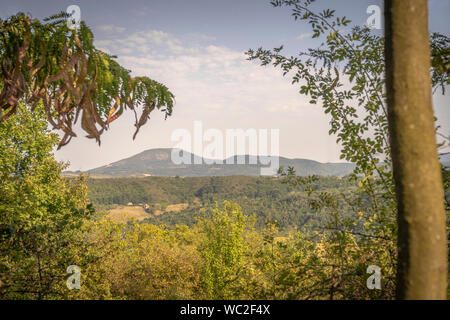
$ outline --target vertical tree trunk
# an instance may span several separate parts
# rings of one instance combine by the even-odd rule
[[[442,181],[437,151],[431,95],[430,58],[427,0],[385,0],[385,41],[386,77],[388,104],[388,116],[396,194],[398,202],[398,256],[397,279],[397,299],[446,299],[447,281],[447,244]]]

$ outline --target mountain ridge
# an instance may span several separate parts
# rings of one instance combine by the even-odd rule
[[[201,158],[192,153],[178,149],[166,148],[155,148],[146,150],[127,158],[122,159],[109,164],[85,171],[66,171],[62,173],[67,176],[77,175],[80,173],[88,173],[94,178],[123,177],[167,176],[220,176],[239,175],[260,176],[260,168],[269,167],[260,164],[257,160],[257,156],[249,155],[240,156],[245,159],[245,164],[237,164],[237,156],[230,157],[222,160],[223,164],[207,164],[214,161],[213,159]],[[354,168],[354,164],[348,163],[324,163],[309,159],[297,158],[292,159],[279,156],[279,165],[284,167],[293,166],[299,175],[324,175],[343,176],[352,172]],[[190,159],[192,164],[174,164],[171,160],[172,150],[176,150],[186,152],[186,157]],[[258,163],[256,164],[250,164],[250,159]],[[227,159],[234,164],[226,164]]]
[[[226,176],[235,175],[260,176],[261,168],[266,167],[259,164],[250,164],[250,159],[254,160],[258,156],[248,155],[243,155],[246,164],[237,164],[237,156],[230,157],[222,160],[223,164],[206,164],[215,160],[202,158],[192,153],[180,149],[166,148],[155,148],[145,150],[132,156],[119,160],[109,164],[85,171],[65,171],[62,175],[69,176],[74,176],[83,173],[87,173],[93,178],[145,177],[146,176],[184,176],[188,177],[197,176]],[[279,156],[279,165],[284,167],[293,166],[299,176],[313,175],[332,176],[337,176],[341,177],[351,173],[355,166],[353,163],[343,162],[330,162],[324,163],[310,159],[298,158],[288,158]],[[182,151],[186,153],[192,164],[174,164],[171,160],[171,156],[172,150]],[[444,166],[450,166],[450,153],[441,153],[439,155],[441,162]],[[227,159],[232,159],[232,164],[226,164]],[[197,162],[201,162],[201,164],[194,164]]]

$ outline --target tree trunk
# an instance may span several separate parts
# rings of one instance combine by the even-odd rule
[[[443,187],[437,150],[431,94],[430,59],[427,0],[385,0],[385,42],[386,76],[389,130],[398,208],[398,244],[397,299],[446,299],[447,283],[447,245]]]

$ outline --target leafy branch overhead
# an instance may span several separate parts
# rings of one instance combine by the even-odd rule
[[[341,158],[356,164],[355,173],[369,178],[363,182],[372,190],[371,183],[383,185],[387,197],[393,198],[393,185],[388,128],[385,84],[384,37],[373,33],[368,27],[350,26],[351,21],[346,17],[337,17],[334,10],[315,11],[313,7],[315,0],[278,0],[270,2],[276,7],[291,7],[293,19],[309,24],[315,38],[323,41],[317,48],[311,48],[294,56],[283,55],[283,46],[269,50],[261,48],[255,50],[251,49],[246,52],[248,60],[257,60],[262,66],[271,65],[282,70],[284,76],[290,76],[294,85],[298,85],[300,94],[310,98],[310,104],[319,104],[330,117],[330,134],[335,134],[338,142],[342,145]],[[442,94],[450,81],[450,50],[450,39],[444,35],[436,33],[430,35],[431,55],[431,73],[433,90],[442,89]]]
[[[82,21],[78,29],[69,29],[66,24],[67,13],[61,13],[45,19],[42,23],[37,19],[32,19],[24,14],[20,13],[5,20],[0,20],[0,122],[4,121],[17,111],[19,104],[29,104],[33,111],[42,100],[49,123],[56,129],[62,130],[64,135],[58,147],[64,146],[76,135],[73,129],[75,123],[81,118],[81,126],[89,138],[95,138],[100,144],[100,135],[108,128],[110,123],[118,118],[128,108],[134,111],[136,129],[133,140],[140,128],[148,121],[149,115],[155,108],[164,112],[166,117],[171,115],[174,101],[174,96],[167,87],[147,77],[131,77],[130,72],[117,63],[114,56],[109,55],[95,48],[93,44],[93,33]],[[139,116],[138,109],[142,109]]]
[[[341,158],[356,164],[351,178],[358,183],[357,196],[355,201],[343,193],[336,195],[329,192],[320,192],[315,195],[309,194],[312,190],[310,181],[303,177],[296,177],[294,169],[280,170],[279,174],[283,181],[293,186],[302,186],[311,198],[310,205],[313,210],[326,210],[331,218],[327,229],[331,232],[333,245],[342,248],[349,238],[345,238],[346,234],[355,235],[354,223],[341,217],[343,204],[348,205],[358,217],[358,221],[370,217],[363,225],[364,232],[357,231],[372,250],[378,251],[380,247],[370,242],[375,238],[391,241],[389,245],[385,241],[379,254],[389,257],[389,263],[384,266],[384,275],[394,279],[396,267],[406,260],[398,259],[391,239],[395,244],[398,231],[397,216],[399,212],[398,193],[395,187],[399,185],[398,178],[394,178],[389,125],[393,124],[392,115],[398,116],[398,112],[388,113],[385,66],[390,60],[385,59],[385,53],[390,49],[385,47],[385,37],[379,35],[368,27],[350,25],[351,21],[346,17],[337,17],[335,10],[321,10],[314,6],[315,0],[275,0],[270,3],[275,7],[291,7],[293,19],[309,24],[313,37],[320,41],[317,47],[308,49],[295,56],[287,56],[281,46],[268,50],[261,47],[255,50],[251,49],[246,52],[248,60],[258,61],[262,66],[272,65],[282,71],[284,76],[290,77],[293,85],[297,86],[300,94],[309,98],[310,104],[319,104],[330,120],[329,134],[336,135],[336,140],[341,146]],[[435,90],[440,89],[444,95],[446,87],[450,82],[450,39],[444,35],[434,33],[429,36],[431,54],[424,57],[430,60],[431,87]],[[409,1],[392,1],[387,2],[405,4]],[[410,203],[424,203],[420,200],[410,200]],[[408,88],[410,82],[405,80],[403,87]],[[417,151],[414,146],[403,149]],[[422,86],[413,84],[409,88],[418,88]],[[405,167],[414,168],[418,167],[408,165],[406,160]],[[420,128],[411,121],[411,127]],[[415,191],[410,191],[409,196],[415,195]],[[421,189],[422,195],[430,195]],[[401,157],[405,159],[415,159],[415,155],[409,158]],[[416,223],[421,221],[416,214]],[[426,40],[427,32],[422,32]],[[439,127],[435,123],[437,135]],[[424,235],[422,239],[432,239]],[[422,9],[425,1],[416,1],[422,3]],[[398,128],[397,132],[406,132]],[[408,181],[420,181],[417,178]],[[404,15],[401,10],[397,15]],[[434,148],[430,143],[429,150]],[[402,124],[406,123],[402,116]],[[440,189],[434,186],[436,192]],[[434,198],[434,203],[440,202]],[[432,221],[444,220],[440,218]]]

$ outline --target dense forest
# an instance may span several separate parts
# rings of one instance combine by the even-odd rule
[[[147,222],[155,224],[164,224],[171,226],[178,224],[185,224],[191,227],[195,222],[197,217],[210,216],[211,211],[217,205],[227,200],[239,204],[246,215],[256,215],[256,227],[263,228],[267,223],[277,221],[282,230],[302,230],[316,229],[322,226],[328,217],[319,212],[313,212],[309,206],[309,198],[307,193],[303,188],[283,184],[281,179],[269,177],[229,176],[227,177],[157,177],[135,178],[101,179],[88,179],[87,184],[89,191],[89,198],[97,209],[111,208],[113,204],[124,205],[130,203],[137,205],[148,204],[150,216]],[[349,177],[319,177],[310,186],[316,192],[324,191],[333,194],[344,194],[351,198],[353,193],[357,193],[357,183],[349,181]],[[188,203],[188,207],[176,212],[167,212],[162,214],[154,215],[155,210],[163,211],[168,204]],[[341,212],[349,214],[349,208],[344,206]]]

